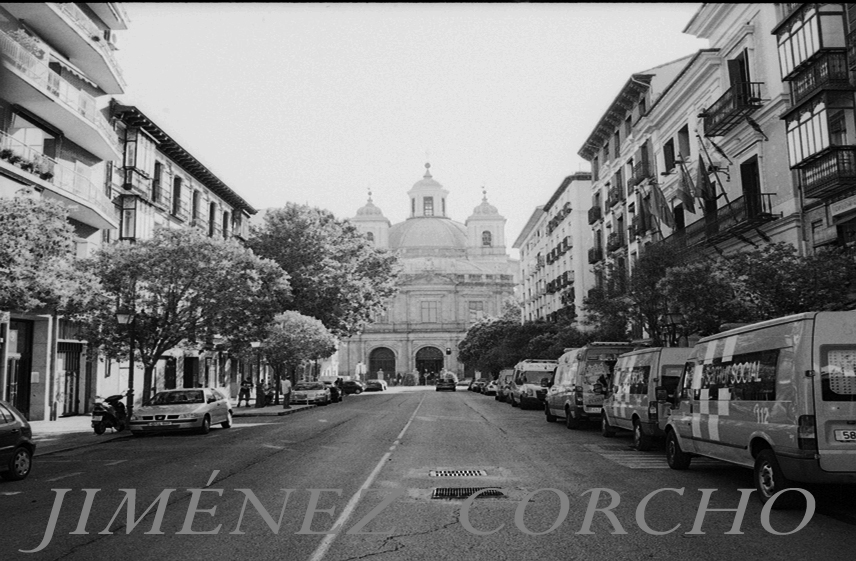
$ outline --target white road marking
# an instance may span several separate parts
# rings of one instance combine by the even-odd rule
[[[670,469],[664,455],[659,453],[650,453],[631,451],[616,451],[603,449],[600,445],[582,445],[587,449],[610,461],[631,469]],[[700,457],[694,457],[692,461],[692,466],[701,468],[722,467],[728,466],[728,464],[712,459]]]
[[[82,474],[82,472],[77,472],[73,473],[67,474],[51,479],[46,480],[49,482],[53,482],[70,477],[76,476]]]
[[[105,462],[105,466],[111,466],[118,465],[118,464],[126,462],[128,460],[113,460],[106,463]]]
[[[0,495],[7,496],[17,495],[23,493],[21,492],[0,492]]]
[[[263,447],[275,449],[282,449],[285,447],[281,446],[274,445],[268,444],[262,444]]]
[[[346,522],[358,503],[364,491],[369,488],[381,470],[386,464],[394,449],[398,444],[416,416],[425,398],[424,394],[417,407],[399,434],[388,452],[383,455],[378,463],[363,484],[351,498],[336,521],[333,526],[334,529],[343,527]],[[336,533],[326,535],[308,561],[321,561],[335,540],[338,534],[338,530]]]
[[[325,419],[319,419],[318,422],[325,423],[329,422]]]

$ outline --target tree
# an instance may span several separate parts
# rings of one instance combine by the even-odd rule
[[[282,375],[306,360],[315,360],[333,355],[337,348],[337,340],[327,328],[317,319],[305,316],[295,311],[288,311],[276,317],[273,324],[268,328],[267,335],[261,345],[261,352],[274,371],[277,382],[282,379]]]
[[[360,332],[365,324],[386,307],[386,303],[397,291],[396,285],[398,270],[397,259],[391,252],[375,248],[350,222],[337,220],[329,211],[290,203],[283,208],[267,212],[263,227],[252,229],[249,245],[259,255],[275,261],[289,274],[293,293],[290,309],[318,319],[337,337],[346,337]]]
[[[11,198],[0,198],[0,310],[32,311],[38,308],[47,308],[61,311],[71,305],[83,307],[89,304],[98,290],[97,278],[75,267],[75,254],[74,231],[67,219],[67,211],[61,203],[45,199],[19,195]]]
[[[152,239],[106,245],[91,259],[84,262],[86,270],[97,276],[103,287],[96,309],[73,310],[72,317],[84,325],[86,339],[110,357],[127,356],[129,336],[127,330],[118,324],[115,316],[118,306],[134,312],[134,346],[145,368],[143,394],[144,402],[149,399],[155,365],[165,352],[179,346],[190,348],[210,348],[217,336],[227,337],[238,348],[261,337],[275,316],[286,308],[290,294],[287,276],[275,263],[259,258],[235,241],[206,237],[194,228],[176,229],[158,228]]]

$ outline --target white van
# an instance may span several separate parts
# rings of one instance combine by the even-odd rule
[[[666,459],[672,469],[687,469],[694,455],[701,455],[752,468],[756,487],[763,502],[793,483],[856,483],[856,311],[804,313],[737,328],[699,340],[688,359],[666,428]],[[796,505],[797,493],[787,493],[775,501],[774,507],[785,508]],[[665,391],[659,391],[657,396],[666,400]]]
[[[556,375],[546,394],[544,407],[547,422],[555,422],[559,416],[565,418],[566,426],[570,429],[579,429],[583,422],[593,420],[600,423],[604,389],[612,378],[614,366],[619,355],[631,351],[636,347],[630,342],[594,342],[578,349],[566,349],[564,354],[560,357]]]
[[[664,428],[668,417],[669,408],[668,403],[658,403],[656,393],[658,388],[667,390],[667,395],[674,395],[687,359],[692,349],[673,347],[654,347],[633,351],[620,356],[616,364],[612,381],[604,399],[601,423],[603,437],[613,437],[617,428],[632,431],[634,448],[640,451],[650,450],[655,440],[665,436]]]
[[[543,397],[546,392],[546,385],[553,376],[557,366],[557,360],[541,359],[529,359],[519,362],[515,367],[514,372],[507,396],[513,408],[519,406],[523,408],[530,407],[540,409]]]
[[[504,402],[509,397],[510,387],[514,374],[514,369],[512,368],[501,370],[497,379],[497,388],[495,400]]]

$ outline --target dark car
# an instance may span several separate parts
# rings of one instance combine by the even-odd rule
[[[483,389],[487,383],[487,380],[483,379],[480,379],[473,381],[469,389],[469,390],[474,392],[481,393]]]
[[[438,380],[435,387],[436,391],[456,391],[456,385],[457,381],[454,376],[441,376]]]
[[[32,431],[29,423],[19,411],[5,401],[0,401],[0,477],[7,480],[20,480],[26,478],[31,470],[35,444],[32,437]]]
[[[359,394],[365,391],[365,387],[361,381],[355,380],[347,380],[342,383],[342,389],[345,394]]]
[[[340,386],[333,382],[329,381],[323,381],[324,385],[330,390],[331,398],[331,402],[334,403],[341,402],[346,393],[342,391]]]

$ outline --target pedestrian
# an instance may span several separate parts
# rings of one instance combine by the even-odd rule
[[[246,401],[246,406],[249,407],[249,402],[252,385],[251,378],[245,377],[242,382],[239,392],[238,405],[236,406],[240,407],[241,401],[244,400]]]
[[[288,377],[284,377],[281,383],[281,391],[283,398],[283,409],[290,409],[290,397],[292,386],[291,382]]]

